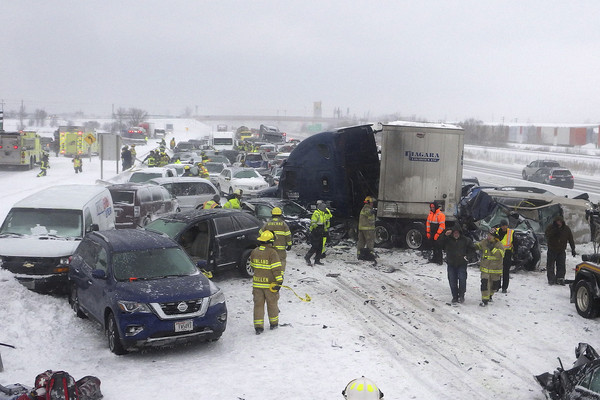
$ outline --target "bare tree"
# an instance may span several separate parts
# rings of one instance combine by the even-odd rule
[[[148,117],[148,113],[145,111],[140,109],[134,108],[130,108],[128,111],[129,122],[131,126],[139,126],[139,124],[145,121]]]
[[[46,119],[48,115],[46,111],[42,109],[37,109],[34,111],[33,118],[35,121],[36,126],[44,126],[45,122]]]
[[[23,130],[25,129],[24,120],[27,116],[26,109],[22,101],[20,108],[18,112],[19,123],[18,130]]]
[[[99,128],[100,127],[100,123],[97,121],[88,121],[83,124],[85,132],[86,131],[93,131]]]

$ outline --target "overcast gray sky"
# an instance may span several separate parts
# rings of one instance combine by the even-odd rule
[[[4,0],[0,8],[0,97],[6,110],[17,110],[22,99],[28,111],[43,107],[49,113],[78,110],[109,115],[112,107],[139,107],[151,113],[180,114],[188,107],[201,114],[311,115],[314,101],[322,101],[323,116],[332,116],[335,107],[361,117],[395,113],[437,121],[455,121],[470,118],[499,122],[600,122],[600,1],[375,1],[282,0],[278,1],[178,0],[112,1]]]

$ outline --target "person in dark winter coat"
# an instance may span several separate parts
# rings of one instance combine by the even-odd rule
[[[572,256],[576,257],[575,245],[572,232],[565,222],[562,216],[557,216],[552,224],[547,227],[545,231],[545,236],[548,248],[547,253],[547,260],[546,269],[548,282],[550,285],[557,284],[564,285],[564,280],[566,269],[566,251],[567,243],[570,244]]]
[[[447,271],[449,283],[452,295],[452,303],[463,303],[466,289],[467,275],[467,255],[476,251],[475,246],[470,238],[463,236],[459,226],[446,230],[440,239],[440,244],[446,253]]]
[[[121,154],[122,166],[122,170],[124,171],[128,169],[133,165],[132,160],[132,156],[128,146],[123,146]]]

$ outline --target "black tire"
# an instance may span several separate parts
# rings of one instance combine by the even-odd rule
[[[407,248],[415,250],[419,250],[424,248],[426,234],[424,226],[421,224],[415,224],[410,225],[404,234],[404,241]]]
[[[595,318],[598,314],[599,309],[597,300],[594,296],[593,287],[587,280],[581,280],[576,283],[575,288],[575,304],[577,311],[579,315],[585,318]]]
[[[252,251],[251,249],[246,249],[242,254],[242,256],[238,265],[238,268],[242,276],[247,277],[253,277],[254,275],[254,269],[251,267],[250,262],[250,255]]]
[[[116,320],[113,314],[109,313],[107,317],[107,323],[106,330],[108,342],[108,346],[111,352],[117,355],[123,355],[128,353],[122,344]]]
[[[394,232],[391,224],[383,222],[378,222],[375,227],[375,238],[374,242],[376,247],[389,248],[393,247],[393,236]]]
[[[81,310],[79,306],[77,289],[75,285],[72,285],[70,290],[69,293],[69,303],[74,312],[76,313],[77,317],[84,319],[86,317],[85,313]]]
[[[536,270],[541,258],[540,248],[538,243],[537,242],[531,250],[532,260],[531,260],[523,266],[528,271],[532,271]]]

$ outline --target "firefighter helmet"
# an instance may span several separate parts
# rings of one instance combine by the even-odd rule
[[[257,240],[263,242],[273,242],[274,240],[274,235],[271,231],[267,230],[265,230],[258,238]]]
[[[271,212],[272,215],[274,216],[278,216],[282,215],[282,211],[281,208],[277,207],[274,207]]]
[[[364,199],[364,203],[373,203],[373,198],[370,196],[366,196],[365,201]]]
[[[234,194],[234,195],[238,196],[242,196],[242,191],[241,189],[237,189],[233,192]]]
[[[368,379],[363,376],[363,377],[355,379],[349,382],[346,387],[342,392],[345,399],[350,400],[377,400],[383,398],[383,394],[377,387],[374,382]]]
[[[184,170],[189,170],[190,168],[190,166],[189,165],[185,165],[184,168]]]

